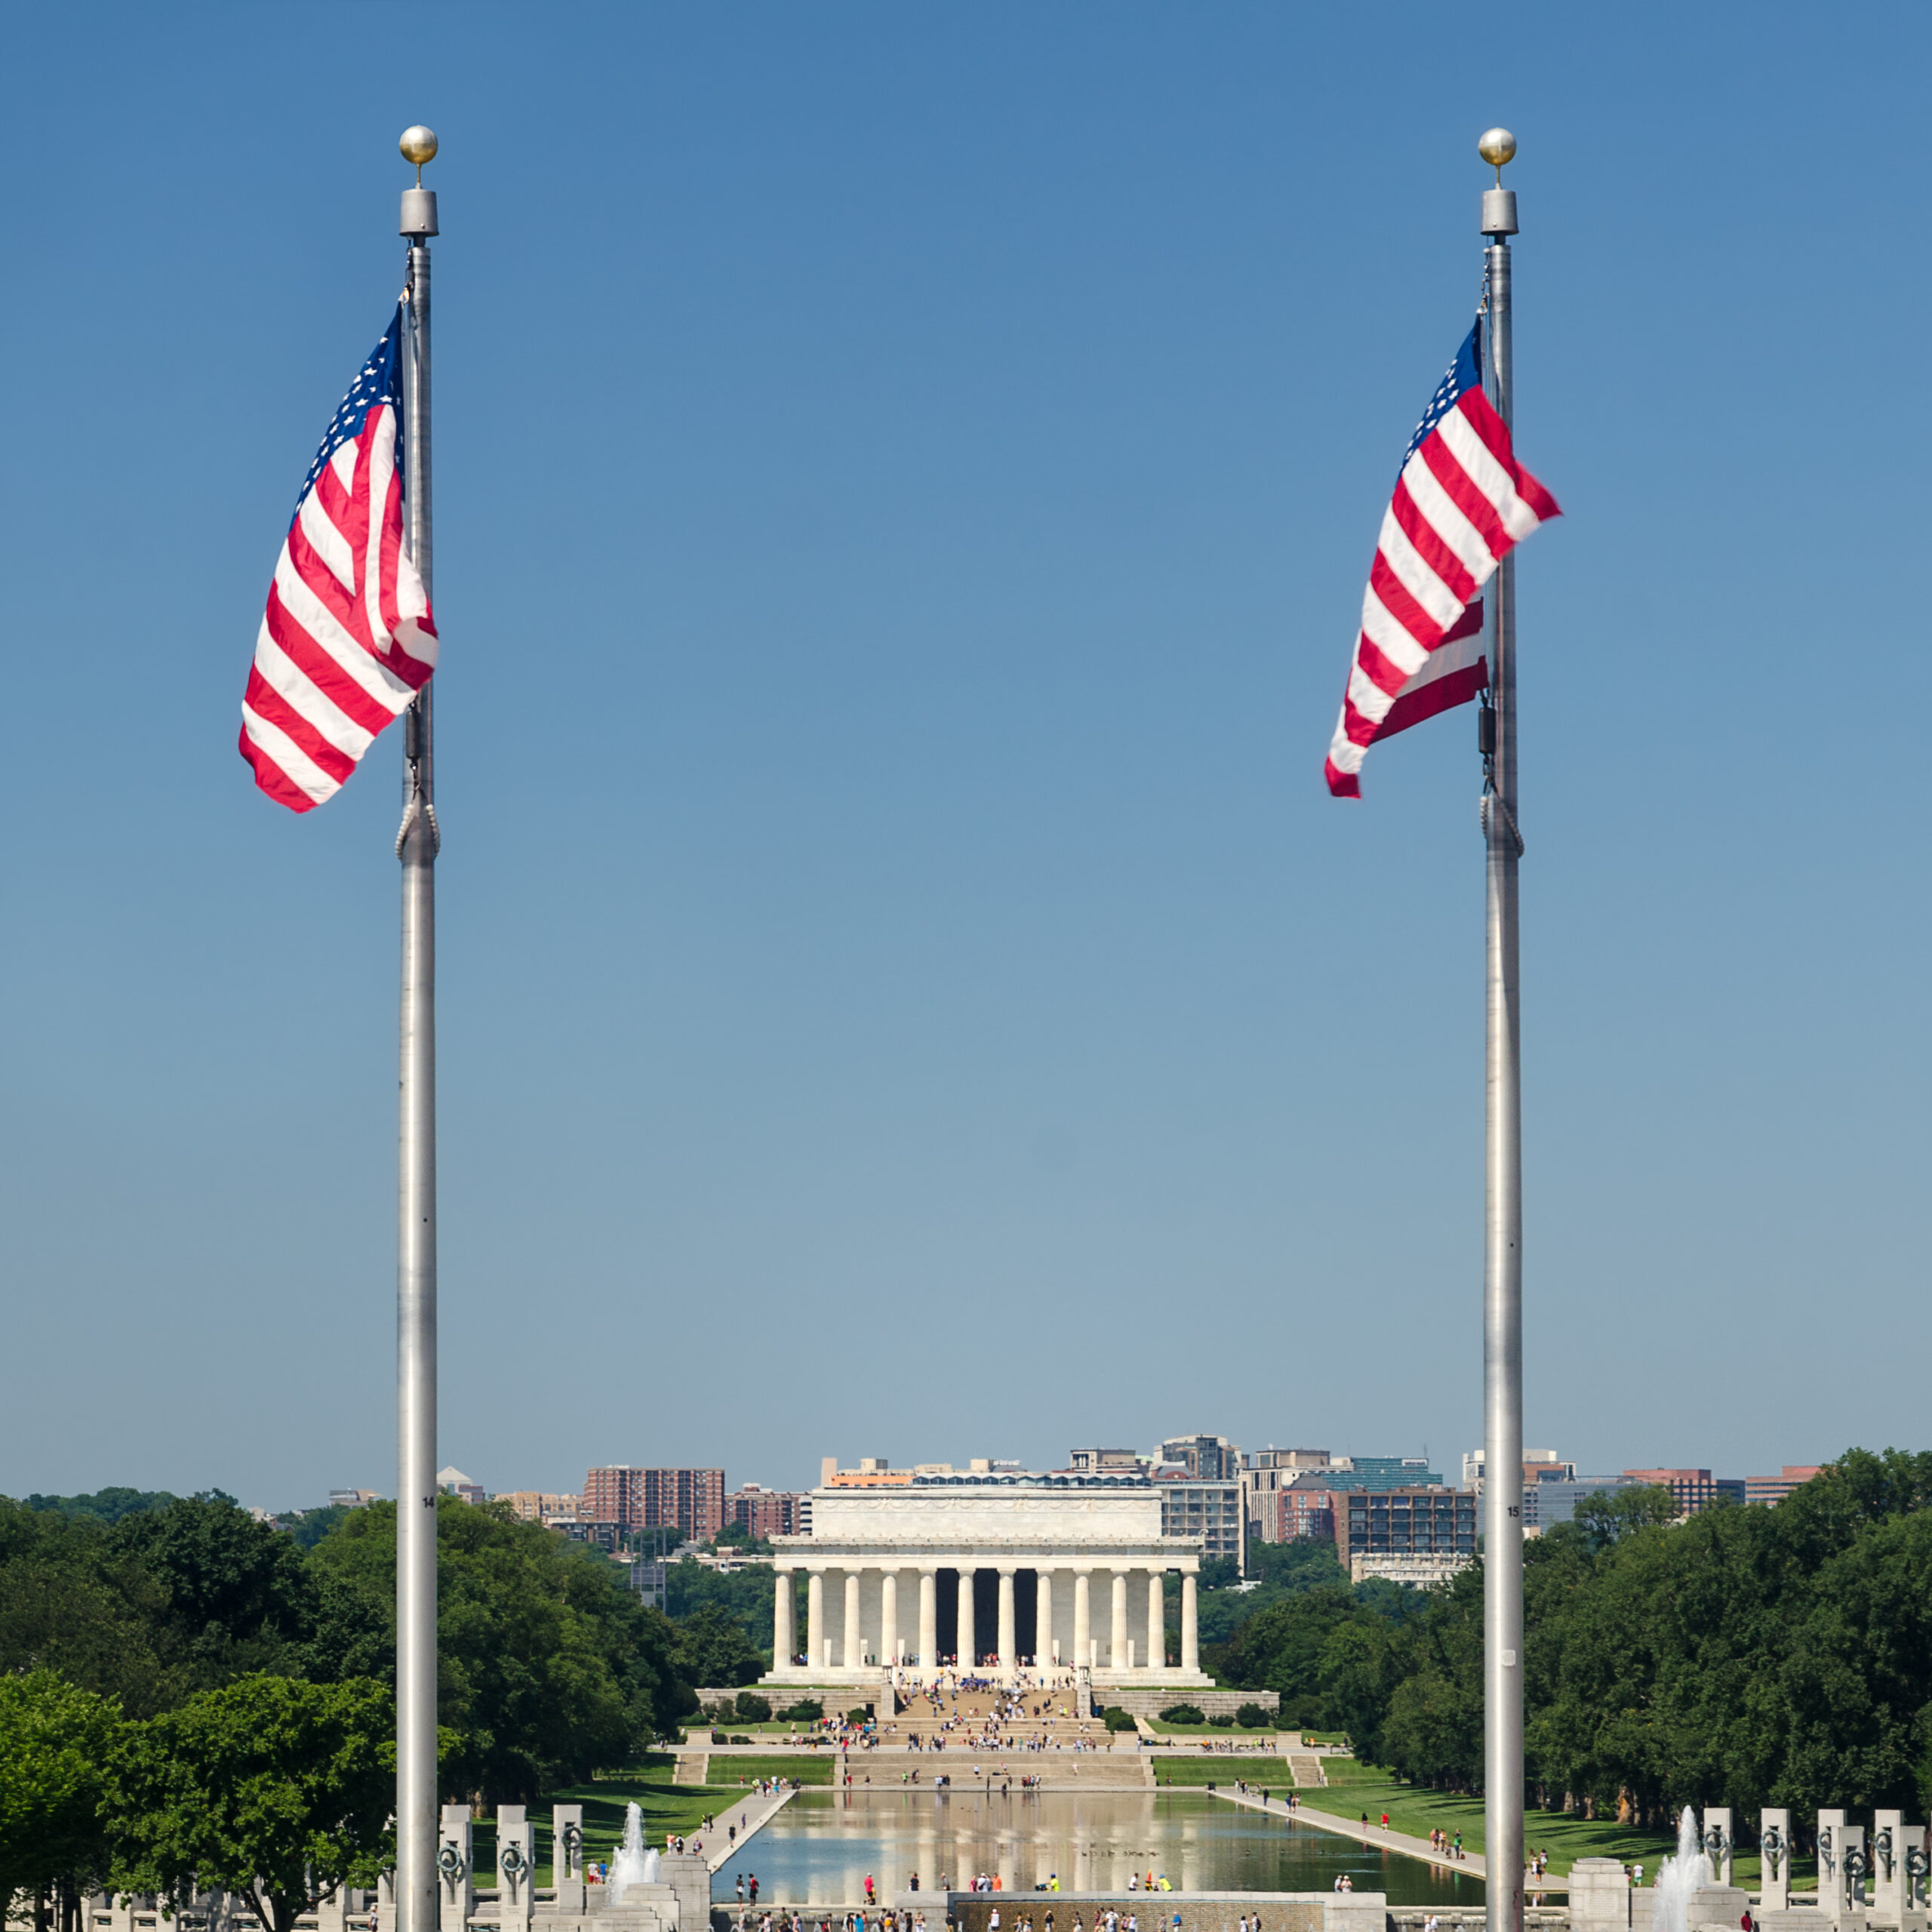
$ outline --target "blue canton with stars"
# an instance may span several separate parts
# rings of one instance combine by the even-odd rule
[[[1466,390],[1479,387],[1482,380],[1481,340],[1482,322],[1480,315],[1428,405],[1404,454],[1401,467],[1405,469],[1410,458]]]
[[[402,418],[399,349],[402,331],[402,307],[398,303],[394,317],[339,405],[299,493],[296,515],[299,516],[301,503],[306,499],[323,468],[343,444],[353,441],[361,434],[369,410],[386,401],[396,411],[398,463],[401,468]]]

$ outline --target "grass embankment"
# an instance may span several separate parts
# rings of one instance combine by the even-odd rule
[[[1371,1825],[1379,1826],[1386,1811],[1391,1829],[1426,1839],[1432,1829],[1461,1835],[1465,1850],[1479,1854],[1484,1851],[1483,1799],[1395,1782],[1386,1770],[1347,1758],[1324,1758],[1327,1789],[1302,1789],[1297,1795],[1300,1807],[1355,1823],[1366,1813]],[[1552,1886],[1580,1856],[1605,1857],[1644,1865],[1645,1884],[1653,1882],[1663,1855],[1675,1851],[1675,1832],[1532,1808],[1525,1812],[1525,1847],[1531,1852],[1547,1851]],[[1743,1887],[1757,1882],[1759,1863],[1755,1853],[1740,1850],[1734,1864],[1734,1880]],[[1801,1860],[1793,1876],[1805,1869]]]
[[[604,1774],[586,1786],[558,1791],[540,1807],[531,1806],[538,1887],[554,1884],[550,1804],[582,1804],[586,1860],[592,1862],[611,1860],[622,1839],[628,1803],[638,1804],[645,1846],[661,1847],[667,1832],[691,1836],[708,1816],[729,1823],[729,1813],[748,1795],[746,1786],[758,1777],[784,1777],[808,1785],[830,1783],[833,1767],[830,1761],[781,1757],[732,1758],[730,1781],[697,1786],[673,1784],[674,1756],[652,1752],[641,1766]],[[472,1826],[472,1862],[478,1885],[487,1888],[495,1882],[495,1823],[492,1818],[476,1820]]]

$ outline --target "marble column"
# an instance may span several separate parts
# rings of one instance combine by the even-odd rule
[[[1150,1668],[1158,1669],[1166,1669],[1164,1633],[1164,1572],[1157,1568],[1150,1568],[1148,1578],[1147,1609],[1147,1662]]]
[[[1875,1812],[1871,1857],[1872,1917],[1878,1924],[1902,1927],[1905,1902],[1904,1844],[1905,1829],[1903,1812],[1881,1808]],[[1720,1884],[1730,1882],[1728,1856],[1725,1870],[1719,1875]]]
[[[1198,1673],[1200,1669],[1198,1614],[1198,1588],[1196,1573],[1191,1570],[1184,1572],[1182,1579],[1181,1626],[1181,1668],[1184,1671]]]
[[[809,1666],[815,1670],[825,1664],[824,1572],[822,1567],[813,1567],[808,1571],[807,1614],[808,1629],[807,1647]]]
[[[1076,1669],[1088,1668],[1091,1660],[1091,1571],[1086,1567],[1076,1567],[1074,1572],[1073,1663]]]
[[[1010,1674],[1017,1668],[1017,1623],[1015,1598],[1015,1566],[1002,1564],[998,1569],[998,1635],[999,1666],[1003,1672]]]
[[[1117,1671],[1128,1669],[1128,1571],[1117,1568],[1112,1571],[1109,1660],[1110,1668]]]
[[[956,1668],[971,1672],[977,1664],[977,1646],[974,1607],[974,1582],[976,1573],[973,1568],[961,1566],[958,1570],[958,1611],[956,1621]]]
[[[438,1864],[439,1881],[439,1932],[468,1932],[469,1919],[475,1909],[472,1827],[467,1805],[461,1804],[441,1807]]]
[[[1034,1666],[1036,1672],[1048,1672],[1053,1667],[1053,1571],[1043,1567],[1036,1569],[1036,1604]]]
[[[774,1644],[774,1668],[781,1669],[791,1663],[796,1647],[795,1616],[793,1601],[792,1572],[780,1569],[775,1574]]]
[[[919,1618],[918,1629],[919,1663],[922,1671],[932,1672],[937,1670],[936,1568],[933,1566],[921,1566],[919,1571]]]
[[[881,1572],[880,1656],[881,1663],[889,1669],[897,1663],[897,1572],[888,1567]]]
[[[497,1867],[500,1932],[512,1932],[512,1928],[528,1927],[534,1914],[534,1829],[524,1804],[500,1804],[497,1814]]]
[[[1788,1808],[1766,1807],[1761,1810],[1759,1829],[1761,1871],[1761,1909],[1766,1912],[1789,1909],[1790,1867],[1792,1852],[1790,1814]]]
[[[848,1568],[844,1573],[844,1594],[842,1654],[845,1669],[858,1669],[863,1663],[860,1604],[860,1578],[859,1571]]]
[[[1840,1862],[1844,1849],[1845,1813],[1842,1808],[1822,1809],[1817,1813],[1815,1839],[1817,1875],[1817,1903],[1822,1918],[1827,1918],[1834,1924],[1843,1916],[1844,1882]]]

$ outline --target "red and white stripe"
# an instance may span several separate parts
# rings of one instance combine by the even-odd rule
[[[1367,745],[1472,697],[1487,684],[1487,664],[1481,653],[1481,592],[1504,555],[1543,523],[1561,514],[1552,496],[1514,457],[1510,433],[1479,387],[1467,388],[1412,453],[1399,478],[1378,540],[1345,697],[1324,774],[1334,796],[1360,796],[1358,775]]]
[[[381,731],[405,709],[435,669],[438,642],[426,595],[403,534],[401,480],[396,466],[396,411],[386,401],[370,408],[361,433],[337,448],[300,503],[277,563],[245,697],[240,747],[263,791],[295,811],[306,811],[335,794]]]

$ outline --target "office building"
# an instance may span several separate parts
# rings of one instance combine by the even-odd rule
[[[1238,1481],[1244,1463],[1241,1451],[1223,1436],[1199,1434],[1171,1438],[1161,1444],[1157,1460],[1161,1463],[1181,1466],[1192,1478],[1207,1481]]]
[[[1635,1486],[1629,1477],[1620,1475],[1580,1475],[1569,1480],[1543,1481],[1534,1485],[1537,1517],[1533,1527],[1541,1531],[1559,1523],[1574,1521],[1577,1506],[1598,1493],[1610,1494]]]
[[[1370,1559],[1430,1558],[1444,1575],[1474,1558],[1477,1549],[1478,1503],[1469,1491],[1420,1485],[1402,1489],[1343,1492],[1336,1500],[1337,1552],[1354,1574],[1395,1574],[1396,1570],[1379,1567]]]
[[[1745,1483],[1746,1502],[1773,1506],[1820,1473],[1822,1466],[1783,1466],[1781,1477],[1746,1478]]]
[[[448,1466],[438,1472],[435,1480],[439,1490],[474,1505],[481,1505],[486,1500],[485,1489],[454,1466]]]
[[[1577,1480],[1577,1465],[1559,1457],[1553,1449],[1525,1448],[1522,1454],[1521,1520],[1525,1534],[1537,1534],[1546,1522],[1567,1519],[1567,1515],[1552,1515],[1544,1508],[1547,1485],[1574,1483]],[[1484,1492],[1484,1451],[1480,1449],[1466,1452],[1463,1457],[1463,1485],[1480,1497]]]
[[[1746,1483],[1741,1479],[1714,1478],[1709,1469],[1658,1468],[1626,1469],[1623,1472],[1632,1484],[1641,1486],[1661,1486],[1670,1490],[1681,1515],[1693,1515],[1723,1500],[1743,1504],[1746,1500]]]

